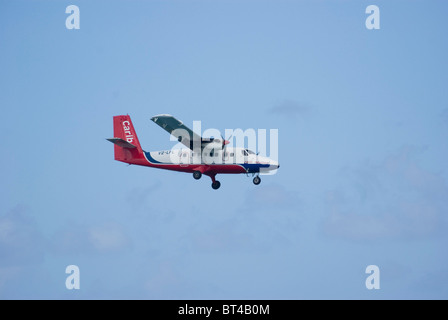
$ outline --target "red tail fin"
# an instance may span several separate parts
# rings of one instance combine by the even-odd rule
[[[129,115],[122,115],[113,117],[114,131],[114,138],[110,139],[107,139],[115,144],[114,149],[115,156],[115,160],[133,164],[134,163],[138,163],[143,157],[143,151],[141,147],[131,120]]]

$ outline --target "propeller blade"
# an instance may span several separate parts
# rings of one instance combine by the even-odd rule
[[[222,142],[222,149],[224,149],[226,145],[230,143],[229,139],[230,140],[233,135],[233,134],[228,138],[229,140],[226,140],[221,134]]]

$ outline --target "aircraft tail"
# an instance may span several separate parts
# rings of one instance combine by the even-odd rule
[[[142,159],[144,158],[143,151],[141,147],[136,133],[130,117],[129,115],[121,115],[113,117],[114,134],[114,138],[106,139],[114,144],[114,152],[115,160],[127,163],[134,164],[139,164]]]

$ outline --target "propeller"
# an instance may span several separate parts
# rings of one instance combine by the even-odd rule
[[[225,138],[221,135],[222,141],[221,139],[222,145],[222,149],[225,149],[225,146],[231,142],[229,141],[231,139],[233,134],[228,138],[229,140],[223,139]]]
[[[228,139],[228,140],[224,139],[224,138],[221,134],[222,142],[222,156],[223,160],[227,158],[225,158],[226,147],[230,142],[229,140],[231,139],[233,135],[233,133]]]
[[[201,143],[209,144],[210,143],[217,144],[221,144],[222,155],[224,159],[225,150],[227,145],[230,144],[230,140],[232,138],[233,134],[228,138],[229,140],[225,140],[221,133],[221,139],[214,139],[216,138],[212,136],[209,138],[203,138],[201,139]]]

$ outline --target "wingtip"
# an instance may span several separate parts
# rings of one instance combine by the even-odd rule
[[[156,119],[154,118],[165,117],[173,117],[172,115],[168,114],[158,114],[160,115],[156,115],[151,118],[151,120]]]

